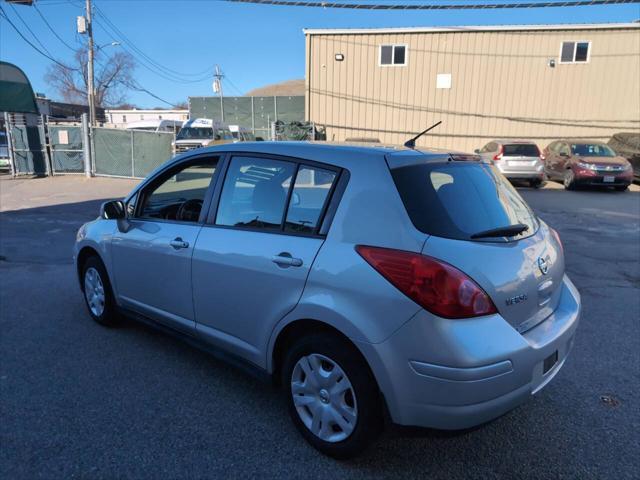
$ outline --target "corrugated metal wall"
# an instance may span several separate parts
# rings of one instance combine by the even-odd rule
[[[327,139],[341,141],[348,137],[378,138],[385,143],[401,144],[412,135],[442,119],[442,124],[418,145],[473,151],[492,139],[513,137],[533,139],[542,147],[558,137],[581,137],[606,140],[615,132],[640,130],[640,28],[604,30],[447,32],[442,33],[322,34],[307,35],[307,119],[327,127]],[[582,64],[560,64],[558,60],[562,41],[591,41],[590,62]],[[408,66],[378,66],[380,44],[407,44]],[[436,89],[437,74],[452,74],[452,89]],[[334,60],[337,53],[345,55],[342,62]],[[549,59],[556,59],[555,69],[548,66]]]

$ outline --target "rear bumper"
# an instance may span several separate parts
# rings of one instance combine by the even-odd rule
[[[534,165],[522,167],[512,167],[507,164],[497,163],[495,165],[502,174],[509,179],[519,179],[538,180],[542,180],[544,176],[544,167],[542,163],[537,163]]]
[[[385,342],[378,344],[358,344],[370,363],[385,398],[393,421],[399,424],[445,429],[463,429],[478,425],[498,417],[524,402],[548,383],[562,367],[571,349],[580,314],[580,295],[565,275],[559,307],[543,322],[524,334],[519,333],[498,315],[465,320],[445,320],[422,311]],[[557,361],[545,372],[545,359],[554,358],[557,352]]]

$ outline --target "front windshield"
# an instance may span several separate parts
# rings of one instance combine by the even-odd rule
[[[601,144],[572,144],[571,146],[572,154],[577,156],[600,157],[613,157],[616,155],[611,148],[605,145]]]
[[[213,129],[205,127],[185,127],[181,129],[176,138],[177,140],[192,139],[213,139]]]

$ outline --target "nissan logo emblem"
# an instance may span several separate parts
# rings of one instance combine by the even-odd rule
[[[538,266],[542,274],[545,275],[548,273],[549,266],[547,260],[542,257],[538,257]]]

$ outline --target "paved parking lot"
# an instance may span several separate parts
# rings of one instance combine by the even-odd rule
[[[640,462],[640,192],[566,191],[554,187],[539,191],[522,188],[521,193],[541,217],[560,232],[566,251],[567,269],[582,294],[584,313],[572,356],[553,382],[524,406],[487,425],[469,432],[449,433],[418,429],[389,431],[363,456],[351,462],[335,462],[307,446],[289,421],[281,393],[175,339],[131,322],[118,329],[105,329],[93,323],[85,311],[70,256],[76,229],[84,222],[96,216],[101,200],[123,196],[134,184],[124,180],[69,178],[12,180],[0,178],[0,477],[7,479],[64,478],[183,478],[224,477],[357,478],[413,477],[430,478],[638,478]]]

